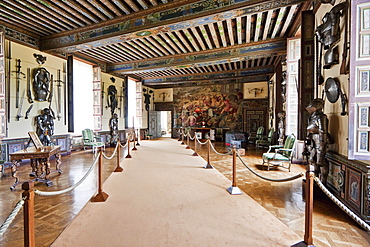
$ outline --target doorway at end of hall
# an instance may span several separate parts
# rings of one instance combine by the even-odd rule
[[[161,136],[164,137],[171,137],[172,128],[171,127],[171,111],[160,111],[161,119]]]

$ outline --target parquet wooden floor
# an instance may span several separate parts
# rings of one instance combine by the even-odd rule
[[[250,196],[303,238],[304,234],[304,203],[302,195],[301,179],[290,182],[279,183],[262,180],[251,173],[242,163],[237,161],[237,172],[238,186],[242,191]],[[96,168],[86,180],[78,187],[70,192],[58,196],[46,197],[35,196],[35,212],[36,240],[37,246],[49,246],[63,230],[74,216],[80,211],[96,192],[97,188]],[[316,246],[370,246],[370,235],[360,227],[324,195],[315,199],[314,210],[314,242]],[[65,189],[79,181],[86,173],[93,161],[91,153],[81,151],[62,157],[62,175],[52,174],[52,180],[54,184],[52,188],[40,183],[35,184],[37,189],[44,191],[51,191]],[[11,177],[10,169],[6,168],[5,175],[0,178],[0,224],[2,224],[20,198],[22,191],[19,185],[16,191],[10,191],[9,187],[15,181]],[[285,169],[273,169],[268,171],[261,166],[261,152],[250,149],[243,158],[251,168],[262,175],[272,178],[280,178],[292,176],[305,170],[303,166],[294,164],[290,173]],[[7,247],[14,247],[23,246],[23,218],[21,210],[11,226],[0,240],[0,246]],[[232,181],[232,155],[220,156],[211,151],[211,165]],[[104,159],[104,166],[103,181],[111,174],[116,166],[115,159],[111,160]],[[30,169],[28,164],[23,164],[19,169],[19,177],[27,180]],[[198,146],[197,152],[205,159],[207,154],[205,146]],[[216,149],[220,152],[226,152],[225,146],[221,143],[216,143]],[[107,156],[113,152],[113,148],[106,148]],[[121,158],[125,157],[127,153],[122,153]]]

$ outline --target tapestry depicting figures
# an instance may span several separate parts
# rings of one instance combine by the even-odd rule
[[[242,109],[240,104],[243,99],[243,84],[231,84],[229,85],[215,85],[207,87],[197,87],[175,88],[173,92],[174,100],[175,127],[200,127],[202,126],[214,128],[229,128],[233,130],[242,130]]]

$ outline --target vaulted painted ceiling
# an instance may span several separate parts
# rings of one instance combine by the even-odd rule
[[[116,0],[5,0],[0,2],[0,24],[4,27],[7,38],[36,48],[48,53],[64,57],[70,54],[101,66],[104,71],[113,75],[122,76],[129,75],[142,80],[145,85],[155,87],[166,87],[213,84],[218,83],[238,83],[269,80],[274,72],[274,68],[286,53],[286,40],[296,32],[300,23],[300,13],[310,7],[310,1],[296,0],[272,1],[247,0]]]

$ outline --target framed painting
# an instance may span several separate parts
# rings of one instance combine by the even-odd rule
[[[356,206],[360,209],[361,203],[361,190],[362,192],[361,185],[361,173],[351,169],[348,169],[348,177],[347,192],[348,190],[347,196],[347,200]]]
[[[268,83],[267,81],[265,82],[261,82],[245,83],[244,86],[244,99],[261,99],[268,98]]]

